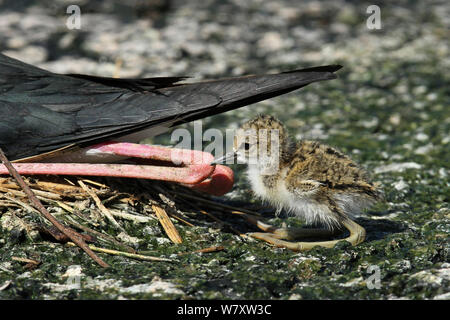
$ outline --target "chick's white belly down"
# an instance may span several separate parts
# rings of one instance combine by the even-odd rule
[[[292,215],[304,220],[308,224],[322,223],[327,226],[332,227],[336,225],[335,213],[333,213],[328,205],[317,200],[316,195],[319,189],[308,190],[308,191],[295,190],[295,192],[290,191],[286,184],[286,171],[283,170],[277,178],[271,189],[263,181],[264,177],[259,172],[257,168],[249,167],[247,174],[254,193],[261,198],[280,210],[285,209],[288,214]],[[343,213],[351,217],[357,216],[366,208],[373,204],[373,201],[359,194],[350,192],[341,192],[330,195],[332,199]]]

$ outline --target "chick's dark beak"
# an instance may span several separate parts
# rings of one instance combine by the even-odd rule
[[[211,165],[215,165],[224,163],[227,164],[234,164],[237,157],[237,152],[233,151],[233,152],[226,153],[225,155],[216,159],[212,162],[211,161]]]

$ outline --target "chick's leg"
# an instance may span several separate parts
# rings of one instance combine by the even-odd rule
[[[259,221],[257,218],[249,215],[245,215],[245,218],[252,223],[265,232],[248,233],[247,235],[257,239],[263,240],[278,247],[284,247],[296,251],[306,251],[318,246],[330,248],[334,247],[338,242],[344,240],[349,242],[353,245],[356,245],[364,241],[365,237],[365,229],[350,219],[345,219],[342,223],[343,226],[350,231],[350,235],[346,238],[337,240],[310,242],[297,242],[285,241],[288,240],[294,240],[299,238],[312,237],[328,238],[337,234],[337,232],[323,229],[282,228],[277,228]]]

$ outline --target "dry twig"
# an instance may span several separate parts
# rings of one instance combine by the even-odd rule
[[[14,256],[10,258],[14,261],[22,262],[24,263],[36,265],[36,266],[40,264],[42,262],[26,258],[18,257],[17,257]]]
[[[182,239],[177,230],[168,216],[165,210],[159,206],[153,203],[152,208],[168,236],[174,243],[178,244],[182,243]]]
[[[35,208],[46,218],[60,231],[86,252],[93,260],[103,267],[109,267],[109,265],[107,264],[94,253],[87,245],[79,234],[73,230],[64,226],[56,219],[50,214],[42,204],[36,197],[20,175],[12,165],[5,155],[2,149],[0,147],[0,158],[3,163],[19,185],[23,190]]]
[[[178,255],[184,255],[194,253],[209,253],[214,252],[221,251],[225,249],[225,247],[221,246],[214,246],[212,247],[206,248],[193,251],[194,252],[186,252],[178,253]]]
[[[102,214],[118,229],[122,231],[124,231],[122,227],[119,225],[110,212],[103,204],[97,195],[87,186],[80,180],[78,182],[83,189],[90,195],[96,204]]]
[[[141,260],[148,261],[156,261],[173,262],[174,260],[166,258],[163,258],[132,253],[115,250],[104,248],[96,247],[92,245],[88,245],[93,251],[105,253],[113,255],[119,255],[128,257]],[[74,246],[74,244],[70,242],[66,244],[73,246]]]

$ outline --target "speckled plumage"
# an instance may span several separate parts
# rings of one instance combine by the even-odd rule
[[[281,122],[272,116],[261,115],[242,125],[235,137],[235,150],[240,160],[248,163],[248,178],[256,195],[269,202],[279,209],[284,208],[290,213],[304,219],[308,224],[317,223],[325,224],[329,228],[338,227],[344,219],[353,217],[369,207],[379,199],[380,194],[375,185],[369,181],[366,172],[347,156],[336,149],[316,141],[304,140],[295,142],[290,139],[286,129]],[[279,133],[278,139],[267,139],[267,149],[261,148],[261,138],[257,134],[261,129],[274,130]],[[266,175],[267,166],[275,166],[276,170]],[[257,154],[258,161],[249,161]],[[264,150],[268,154],[263,156]],[[253,144],[250,139],[253,135]]]

